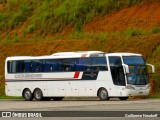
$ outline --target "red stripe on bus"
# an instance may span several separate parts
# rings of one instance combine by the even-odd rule
[[[88,54],[84,54],[80,57],[86,57],[87,55]]]
[[[81,72],[75,72],[74,77],[74,78],[78,78],[80,73]]]

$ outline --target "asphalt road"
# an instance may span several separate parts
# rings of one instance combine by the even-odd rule
[[[83,115],[83,111],[99,111],[97,112],[106,111],[149,111],[147,112],[154,111],[160,111],[160,99],[130,99],[126,101],[121,101],[118,99],[112,99],[108,101],[100,101],[95,98],[90,98],[92,99],[66,99],[62,101],[34,101],[14,100],[0,100],[0,111],[29,111],[27,112],[34,111],[77,111],[81,111]],[[92,120],[96,119],[100,120],[100,119],[104,120],[107,118],[105,117],[91,117],[79,118],[78,116],[78,119],[88,119],[86,120],[94,119]],[[68,117],[61,117],[63,118],[58,117],[58,119],[66,120]],[[149,120],[152,118],[140,118],[141,120],[146,119],[144,120],[149,119]],[[115,119],[114,117],[110,117],[106,119]],[[70,117],[71,120],[73,119],[77,119],[77,116],[76,118],[72,117]],[[40,120],[45,118],[33,118],[35,119],[39,119]],[[154,118],[155,120],[157,119],[158,120],[160,118]],[[127,120],[129,118],[122,118]],[[51,117],[46,118],[49,119],[51,119]],[[131,117],[130,119],[136,119]],[[55,119],[57,118],[55,117],[54,117]],[[63,116],[63,112],[62,115]]]

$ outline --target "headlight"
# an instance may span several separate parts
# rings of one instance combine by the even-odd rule
[[[150,89],[150,86],[148,85],[147,84],[146,89]]]
[[[127,84],[126,89],[130,89],[135,90],[135,89],[132,85],[128,85]]]

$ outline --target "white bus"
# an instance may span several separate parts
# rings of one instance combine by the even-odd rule
[[[53,100],[61,100],[65,97],[99,97],[100,100],[108,100],[113,97],[117,97],[121,100],[127,100],[129,96],[143,96],[149,94],[149,81],[147,65],[149,65],[154,74],[154,66],[150,64],[146,64],[141,54],[127,53],[104,53],[100,51],[83,51],[81,52],[66,52],[56,53],[52,55],[46,56],[34,56],[36,57],[27,56],[7,57],[5,63],[5,91],[7,96],[23,96],[25,100],[41,100],[44,98],[53,98]]]

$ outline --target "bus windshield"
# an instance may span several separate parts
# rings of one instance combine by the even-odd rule
[[[128,84],[137,85],[145,85],[149,83],[148,76],[148,72],[147,67],[144,60],[142,56],[123,56],[123,60],[125,65],[126,63],[129,67],[129,74],[127,74],[127,82]]]

